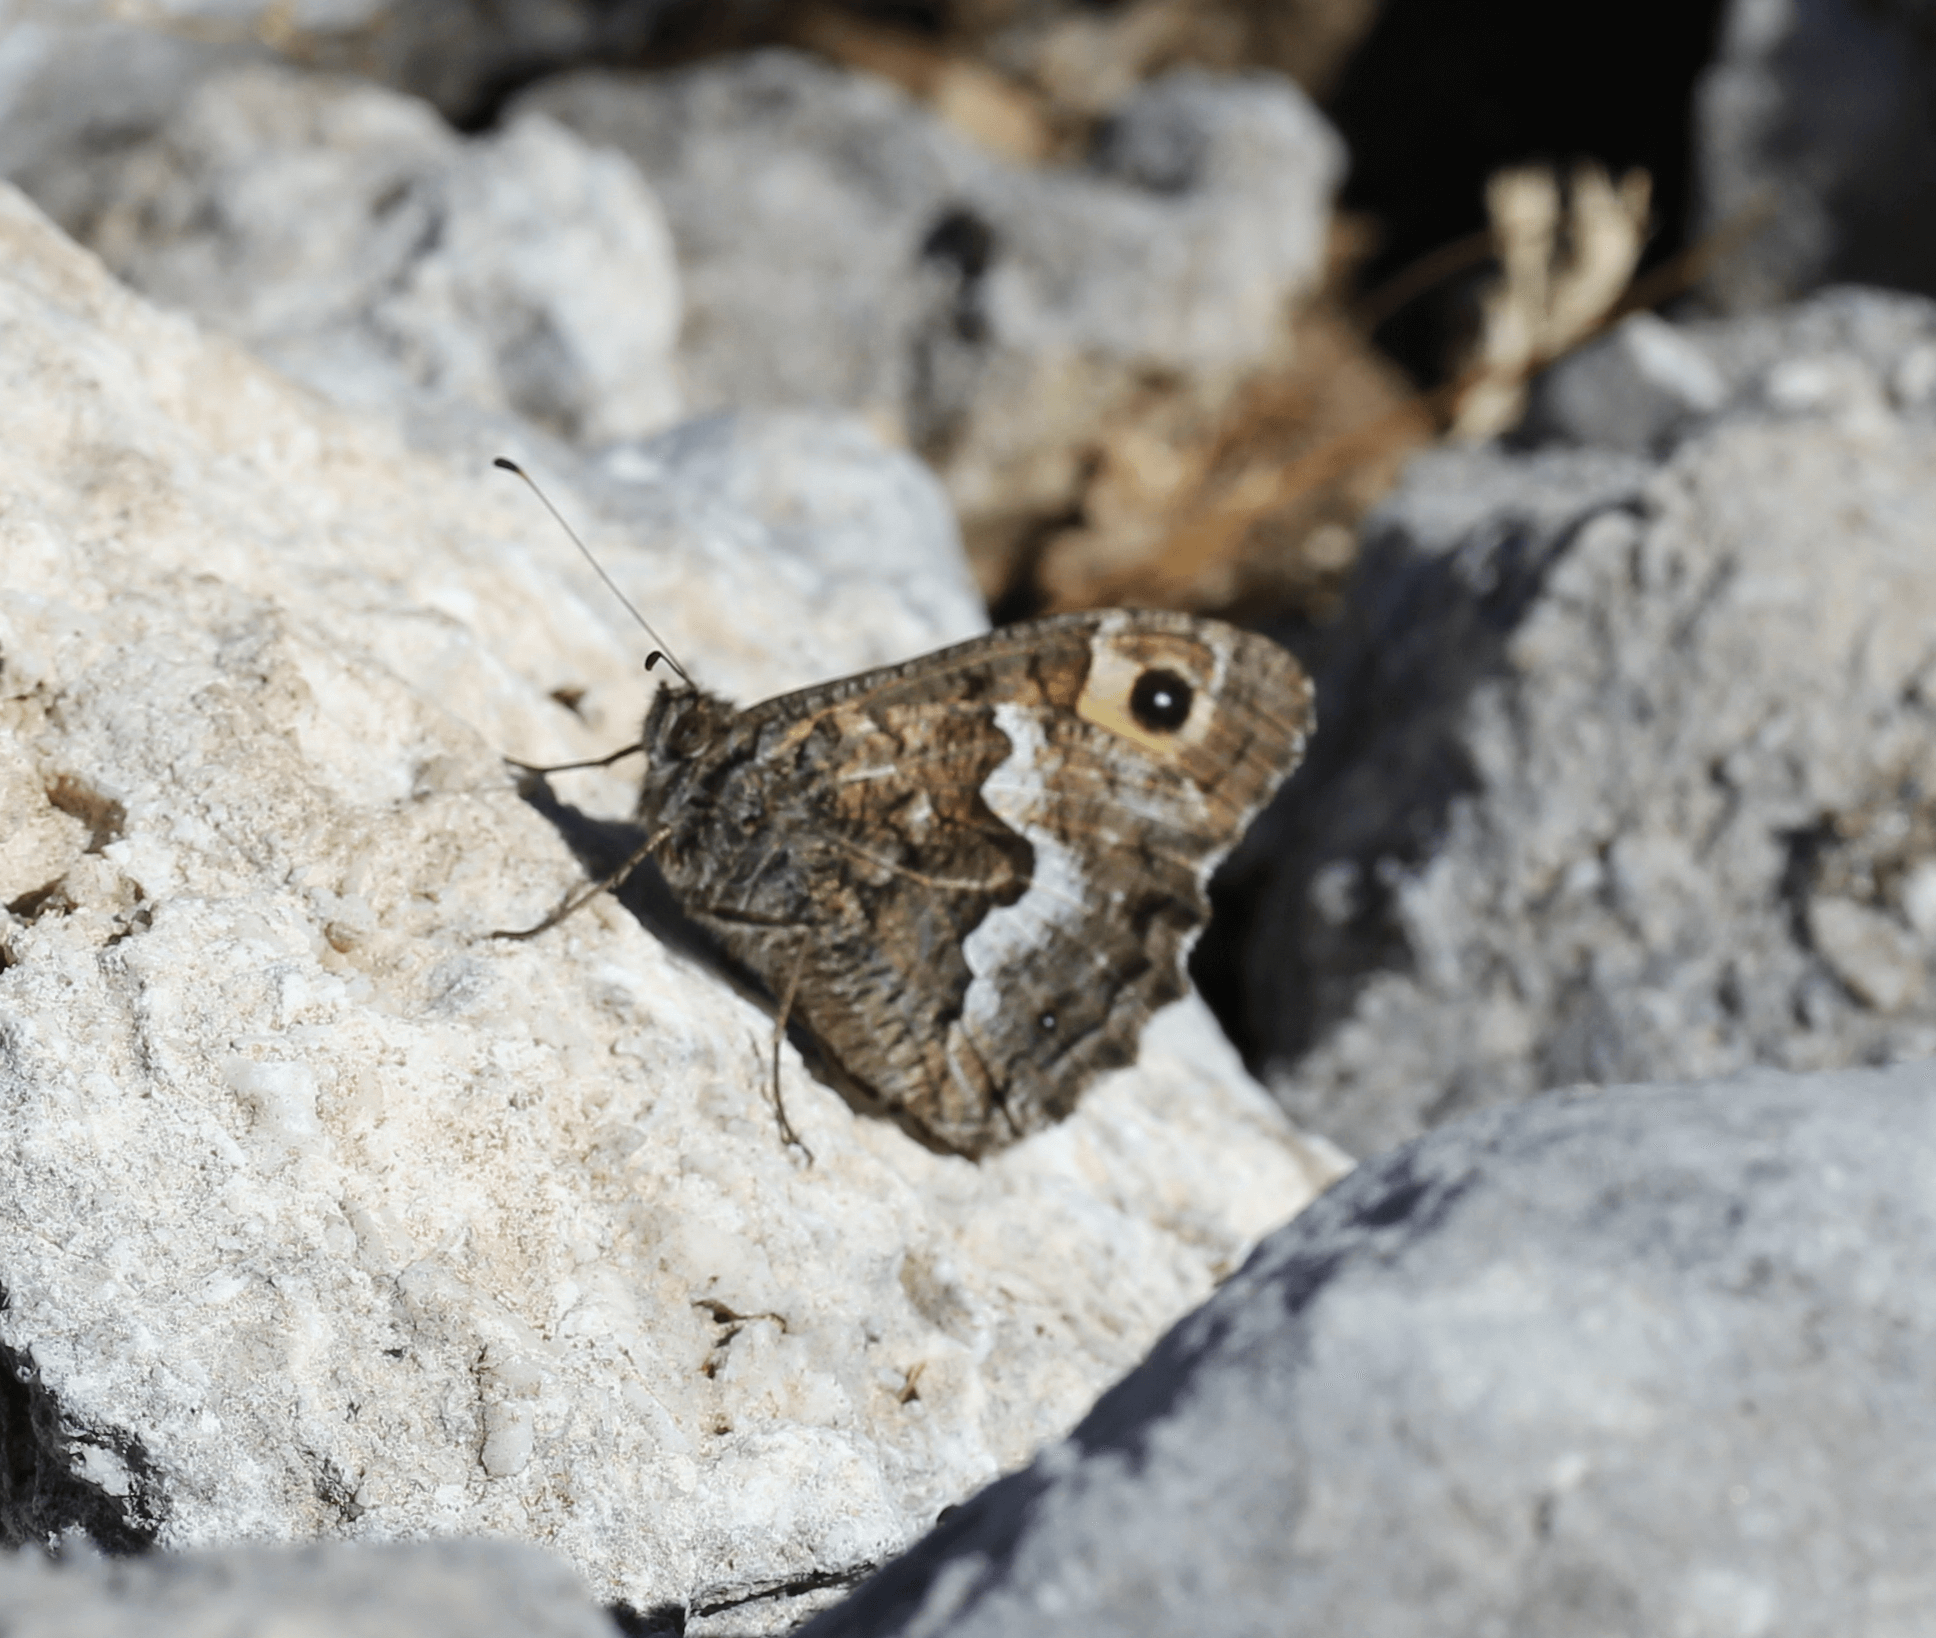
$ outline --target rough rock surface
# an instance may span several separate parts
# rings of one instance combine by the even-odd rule
[[[1835,282],[1852,280],[1936,295],[1936,136],[1927,114],[1936,89],[1936,49],[1926,0],[1731,0],[1720,29],[1716,59],[1703,75],[1695,100],[1696,231],[1709,232],[1752,221],[1756,231],[1716,265],[1702,293],[1729,313],[1770,308]]]
[[[995,159],[886,82],[778,50],[643,77],[589,71],[540,82],[492,135],[462,139],[425,103],[367,83],[234,60],[248,43],[175,55],[142,39],[127,42],[128,69],[156,58],[121,118],[100,107],[87,119],[0,84],[0,167],[140,291],[238,335],[277,366],[352,406],[398,408],[420,445],[450,449],[450,419],[511,412],[565,440],[590,445],[657,429],[678,408],[843,407],[918,450],[942,473],[990,588],[1005,586],[1038,529],[1075,511],[1111,430],[1162,403],[1182,419],[1215,417],[1244,379],[1285,357],[1292,306],[1321,273],[1341,144],[1309,102],[1281,77],[1178,71],[1127,92],[1083,166],[1023,170]],[[118,25],[98,18],[56,48],[0,35],[24,72],[73,82],[68,101],[88,105],[86,73]]]
[[[130,9],[111,0],[65,0],[60,6],[10,5],[0,15],[0,175],[32,189],[43,164],[65,172],[79,159],[106,163],[151,132],[207,75],[269,54],[247,18],[223,0],[187,0],[172,8],[176,27],[130,16]],[[257,14],[272,9],[273,0],[252,0]],[[230,15],[221,19],[208,15],[218,7]]]
[[[1660,458],[1685,439],[1725,419],[1809,419],[1880,425],[1902,416],[1922,422],[1936,409],[1936,306],[1926,299],[1852,287],[1830,291],[1776,312],[1670,325],[1652,314],[1637,314],[1545,373],[1535,385],[1521,443],[1576,445]]]
[[[678,250],[689,309],[681,356],[693,405],[836,403],[898,429],[936,462],[971,529],[1067,510],[1099,425],[1157,378],[1192,379],[1214,394],[1281,346],[1289,304],[1320,272],[1331,191],[1343,164],[1338,139],[1293,85],[1269,75],[1222,77],[1182,70],[1142,86],[1120,105],[1089,167],[1062,171],[1018,171],[991,159],[885,84],[773,50],[654,76],[574,73],[545,82],[517,102],[632,156],[665,206]]]
[[[41,163],[29,179],[38,201],[137,290],[232,334],[277,367],[352,407],[462,405],[517,414],[566,439],[597,443],[653,432],[676,418],[680,402],[673,357],[680,325],[679,280],[665,220],[632,166],[542,118],[519,119],[498,134],[466,143],[423,102],[359,82],[258,65],[211,75],[146,139],[109,162],[81,147]]]
[[[740,1631],[796,1617],[797,1599],[895,1551],[959,1497],[1056,1435],[1337,1165],[1298,1138],[1195,1007],[1159,1019],[1139,1067],[1100,1084],[1070,1123],[981,1167],[934,1155],[850,1109],[785,1053],[786,1105],[818,1160],[805,1168],[777,1140],[765,1074],[768,1018],[608,901],[529,945],[487,936],[532,921],[581,875],[557,833],[514,795],[498,753],[549,761],[607,751],[639,720],[641,644],[522,489],[407,452],[392,431],[348,420],[183,317],[157,314],[11,192],[0,197],[0,442],[7,468],[0,548],[0,1330],[0,1530],[17,1542],[81,1526],[119,1546],[490,1533],[552,1546],[607,1600],[727,1613]],[[976,619],[958,561],[890,620],[894,578],[865,568],[855,544],[873,519],[908,519],[914,556],[947,539],[943,505],[911,459],[797,423],[726,423],[637,448],[603,472],[559,470],[555,495],[702,677],[746,697],[959,635]],[[877,580],[860,618],[802,629],[802,605]],[[617,771],[570,788],[590,812],[624,813],[630,794]]]
[[[507,88],[568,64],[635,60],[642,49],[662,41],[664,23],[704,21],[694,0],[332,0],[170,0],[164,5],[134,5],[125,0],[32,0],[0,10],[0,174],[16,179],[42,155],[84,147],[103,157],[152,130],[199,79],[243,60],[281,60],[357,75],[432,102],[446,118],[469,129],[488,118]]]
[[[595,467],[602,503],[634,528],[690,537],[693,552],[729,563],[752,518],[760,538],[740,572],[764,582],[751,607],[779,598],[790,615],[783,626],[757,633],[765,663],[795,679],[891,662],[931,645],[937,633],[968,634],[984,625],[983,606],[961,553],[958,529],[945,497],[923,464],[885,445],[851,417],[805,411],[711,415],[681,424],[647,443],[627,443],[602,452]],[[731,625],[738,607],[730,603],[710,609],[707,623]],[[739,686],[768,693],[781,683],[764,677]]]
[[[124,0],[31,1],[0,8],[0,174],[35,192],[43,164],[69,172],[76,161],[108,163],[151,135],[201,80],[242,63],[284,61],[357,74],[432,102],[447,117],[470,128],[486,117],[505,87],[567,62],[626,59],[645,43],[667,8],[660,0],[614,7],[608,0],[169,0],[165,6],[132,6]]]
[[[509,1542],[441,1542],[409,1545],[336,1544],[288,1550],[241,1549],[112,1561],[91,1555],[54,1564],[35,1550],[0,1556],[0,1603],[8,1638],[351,1638],[615,1638],[613,1620],[587,1597],[583,1583],[554,1556]]]
[[[1936,1069],[1921,1065],[1790,1078],[1767,1070],[1733,1082],[1565,1093],[1467,1118],[1366,1164],[1263,1245],[1244,1270],[1180,1326],[1059,1445],[956,1511],[929,1539],[802,1633],[812,1638],[1015,1634],[1416,1635],[1526,1633],[1548,1638],[1651,1638],[1659,1634],[1903,1638],[1927,1632],[1936,1576],[1926,1545],[1936,1527],[1936,1307]]]
[[[1936,1052],[1936,735],[1936,555],[1929,549],[1936,485],[1936,310],[1921,301],[1848,292],[1779,316],[1681,332],[1674,342],[1720,407],[1688,422],[1685,396],[1660,398],[1680,423],[1661,462],[1596,448],[1444,453],[1421,459],[1369,532],[1349,624],[1319,672],[1320,733],[1308,764],[1252,835],[1237,898],[1252,902],[1248,1003],[1275,1086],[1294,1116],[1357,1152],[1374,1152],[1464,1109],[1557,1085],[1721,1074],[1754,1063],[1813,1069]]]

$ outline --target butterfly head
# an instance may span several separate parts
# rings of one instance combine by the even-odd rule
[[[649,765],[657,768],[691,763],[721,741],[732,718],[738,714],[737,708],[723,697],[684,683],[662,685],[651,703],[640,739]]]

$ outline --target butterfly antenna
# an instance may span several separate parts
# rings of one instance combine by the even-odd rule
[[[644,662],[648,672],[662,658],[688,687],[696,687],[690,675],[642,614],[625,595],[533,478],[520,465],[506,457],[498,456],[492,464],[517,476],[530,488],[616,598],[657,646]]]

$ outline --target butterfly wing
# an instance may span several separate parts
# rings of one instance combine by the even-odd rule
[[[1185,957],[1207,916],[1209,875],[1299,758],[1312,721],[1311,688],[1294,661],[1276,645],[1219,623],[1170,613],[1112,611],[1031,622],[901,665],[788,695],[736,714],[708,750],[648,781],[649,816],[674,827],[661,861],[685,908],[777,996],[793,991],[793,1011],[848,1078],[946,1148],[978,1156],[1064,1117],[1097,1072],[1130,1061],[1149,1012],[1186,992]]]

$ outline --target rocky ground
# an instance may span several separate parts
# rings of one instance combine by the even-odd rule
[[[1307,770],[1252,839],[1245,869],[1257,897],[1246,969],[1273,1085],[1295,1114],[1363,1154],[1469,1109],[1564,1084],[1727,1074],[1758,1063],[1803,1070],[1926,1056],[1936,1048],[1932,709],[1931,519],[1936,511],[1936,307],[1924,299],[1841,290],[1770,316],[1681,327],[1640,317],[1550,373],[1534,411],[1539,446],[1422,457],[1368,530],[1350,615],[1327,651],[1319,698],[1332,701]]]
[[[783,1095],[813,1166],[780,1142],[768,1088],[765,1014],[609,903],[529,945],[489,937],[536,920],[582,873],[559,832],[519,799],[499,755],[563,761],[624,743],[646,690],[624,620],[520,486],[486,468],[413,453],[382,427],[339,415],[224,341],[143,304],[14,194],[4,216],[9,508],[6,658],[6,1343],[17,1375],[8,1531],[39,1540],[77,1524],[113,1546],[462,1533],[522,1536],[565,1550],[606,1600],[721,1608],[849,1580],[1054,1434],[1343,1164],[1290,1126],[1194,1002],[1158,1021],[1139,1066],[1097,1088],[1073,1123],[982,1165],[931,1154],[789,1064]],[[780,417],[695,424],[594,470],[540,462],[634,601],[653,610],[707,677],[748,697],[933,645],[981,623],[944,500],[919,464],[848,423]],[[587,811],[627,812],[622,775],[572,790]]]
[[[503,943],[613,849],[632,798],[623,769],[558,776],[549,803],[523,801],[500,761],[596,757],[633,733],[649,691],[640,635],[494,454],[525,460],[702,680],[745,701],[983,630],[991,591],[1101,586],[1165,542],[1216,437],[1319,358],[1362,371],[1324,297],[1343,147],[1291,80],[1105,30],[990,33],[983,81],[840,67],[878,37],[716,55],[650,74],[581,68],[534,80],[471,134],[399,85],[466,107],[536,12],[420,79],[435,6],[387,37],[356,7],[153,30],[104,9],[1,25],[0,537],[0,1545],[7,1632],[338,1633],[1167,1631],[1914,1634],[1927,1626],[1929,1177],[1935,1012],[1936,304],[1913,294],[1819,288],[1887,209],[1781,174],[1801,204],[1711,292],[1721,316],[1635,314],[1545,372],[1507,437],[1420,454],[1352,541],[1345,510],[1280,513],[1300,575],[1334,546],[1336,600],[1275,610],[1319,680],[1319,739],[1225,879],[1216,992],[1257,1079],[1198,1000],[1172,1009],[1066,1124],[979,1164],[937,1155],[845,1103],[787,1049],[781,1085],[813,1164],[779,1141],[767,1077],[768,1016],[631,902],[604,901],[536,943]],[[1702,94],[1712,212],[1811,118],[1796,53],[1898,26],[1823,9],[1761,34],[1741,6]],[[561,7],[559,64],[595,57],[586,13]]]
[[[1936,1151],[1936,1074],[1921,1064],[1889,1070],[1573,1091],[1459,1121],[1365,1164],[1282,1231],[1059,1444],[961,1509],[923,1544],[807,1631],[813,1634],[1183,1631],[1221,1634],[1360,1631],[1405,1637],[1449,1632],[1905,1634],[1923,1629],[1936,1588],[1926,1553],[1936,1496],[1927,1468],[1929,1314],[1918,1287],[1936,1244],[1929,1180]]]

